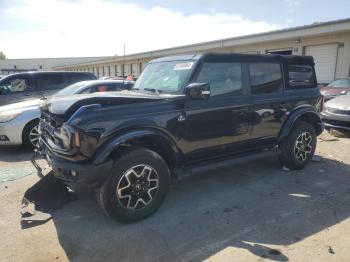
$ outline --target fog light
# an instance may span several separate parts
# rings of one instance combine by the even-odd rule
[[[75,171],[70,171],[71,174],[74,178],[77,174],[77,172]]]

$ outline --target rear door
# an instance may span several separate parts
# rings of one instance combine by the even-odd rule
[[[188,100],[188,105],[186,113],[186,133],[185,137],[186,143],[186,158],[188,162],[192,162],[203,159],[220,157],[242,149],[249,140],[250,120],[250,106],[249,97],[246,91],[244,77],[244,66],[240,63],[229,63],[209,62],[203,64],[195,82],[204,83],[209,83],[211,92],[209,100]]]
[[[252,108],[253,109],[251,139],[253,144],[257,147],[263,146],[274,142],[277,140],[283,121],[283,116],[285,115],[287,106],[286,99],[283,95],[283,83],[284,83],[282,71],[282,65],[279,63],[249,63],[249,72]]]
[[[32,99],[32,97],[33,99],[35,94],[35,90],[32,84],[28,75],[22,74],[24,75],[15,75],[3,78],[0,82],[0,106]]]
[[[37,73],[34,78],[35,80],[37,92],[35,96],[40,97],[43,95],[48,96],[52,95],[61,89],[67,86],[68,84],[64,74],[62,73]]]

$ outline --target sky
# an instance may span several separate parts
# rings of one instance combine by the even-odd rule
[[[214,1],[206,0],[191,1],[187,0],[89,0],[0,0],[0,50],[9,58],[60,57],[123,55],[123,48],[125,44],[125,53],[129,54],[196,43],[230,37],[239,36],[287,28],[320,22],[349,18],[350,0],[264,0],[218,0]]]

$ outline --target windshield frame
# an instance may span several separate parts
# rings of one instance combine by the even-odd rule
[[[146,67],[140,75],[135,83],[133,88],[131,89],[140,92],[145,92],[149,93],[150,92],[158,94],[165,94],[180,95],[184,94],[185,87],[189,84],[190,80],[193,76],[196,70],[197,65],[199,60],[195,59],[176,59],[172,60],[158,61],[148,63]],[[138,82],[142,80],[144,74],[149,66],[153,64],[161,64],[164,63],[193,63],[191,67],[188,71],[185,77],[181,86],[179,86],[178,90],[172,92],[167,90],[158,89],[157,86],[147,86],[142,88],[141,90],[138,86]]]

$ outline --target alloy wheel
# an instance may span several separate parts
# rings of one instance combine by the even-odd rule
[[[37,147],[39,141],[40,135],[39,126],[37,125],[35,126],[30,130],[29,135],[29,140],[31,144],[35,147]]]
[[[122,176],[117,186],[116,192],[119,203],[125,208],[133,210],[143,208],[150,204],[157,193],[159,188],[159,176],[155,169],[148,165],[143,164],[134,166],[126,171]]]
[[[302,132],[298,137],[295,143],[294,150],[295,158],[301,162],[302,162],[306,160],[308,155],[310,155],[312,152],[312,135],[308,132]]]

